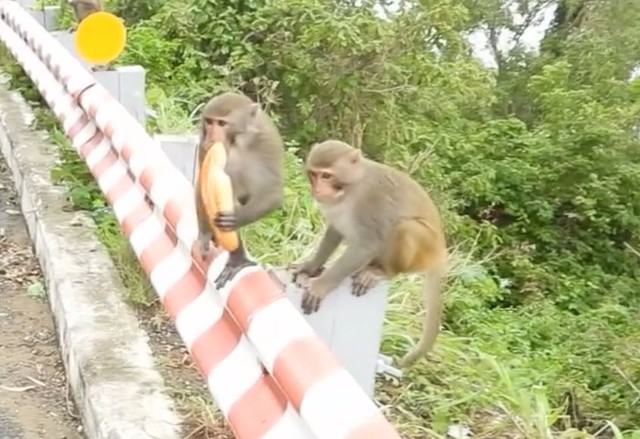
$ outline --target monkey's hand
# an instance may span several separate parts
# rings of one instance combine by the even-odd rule
[[[310,280],[309,286],[305,290],[303,294],[302,303],[301,307],[304,314],[311,314],[318,311],[320,305],[324,299],[332,290],[332,288],[324,282],[322,278],[315,278]]]
[[[234,231],[238,228],[239,224],[238,217],[235,213],[231,212],[219,212],[214,221],[216,226],[220,230],[224,232],[229,232]]]
[[[298,277],[304,277],[306,282],[310,278],[319,276],[324,270],[324,266],[318,266],[311,260],[303,262],[291,264],[288,266],[288,270],[292,273],[292,281],[299,286],[304,286],[298,282]]]

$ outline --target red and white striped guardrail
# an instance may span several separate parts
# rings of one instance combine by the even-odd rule
[[[192,185],[171,163],[159,146],[117,100],[111,96],[75,58],[15,1],[0,0],[0,38],[24,69],[61,122],[74,147],[84,159],[106,197],[168,314],[174,319],[178,332],[207,382],[210,392],[238,439],[387,439],[400,437],[350,375],[341,365],[261,267],[247,267],[217,292],[213,283],[228,259],[228,252],[220,251],[209,267],[203,267],[190,256],[197,234]],[[269,373],[263,374],[261,362]]]

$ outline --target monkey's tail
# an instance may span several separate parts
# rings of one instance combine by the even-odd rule
[[[441,291],[444,272],[439,269],[435,268],[427,272],[424,277],[423,296],[423,303],[425,314],[423,325],[423,331],[419,340],[415,347],[399,361],[400,368],[406,368],[425,355],[431,350],[439,333],[443,304]]]

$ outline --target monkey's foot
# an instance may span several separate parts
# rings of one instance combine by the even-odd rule
[[[235,263],[233,261],[229,261],[220,274],[216,280],[216,288],[222,288],[225,284],[236,276],[239,271],[246,267],[251,266],[258,265],[254,262],[246,258],[245,260]]]
[[[371,267],[367,267],[353,275],[352,290],[352,294],[357,297],[363,296],[365,294],[379,282],[384,278],[384,277],[380,271]]]

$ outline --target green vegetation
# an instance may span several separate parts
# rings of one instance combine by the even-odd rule
[[[235,88],[264,103],[279,124],[290,148],[287,163],[288,182],[285,207],[248,231],[248,244],[252,254],[271,264],[286,264],[307,252],[322,224],[300,171],[301,158],[311,142],[334,136],[361,147],[366,154],[409,172],[432,192],[447,219],[447,231],[454,258],[446,295],[445,329],[430,360],[414,366],[401,383],[380,379],[377,396],[398,428],[410,438],[443,437],[451,423],[469,426],[476,438],[572,438],[593,437],[640,438],[640,258],[638,233],[640,225],[640,143],[636,128],[640,119],[640,80],[630,80],[630,72],[640,61],[640,1],[561,0],[538,53],[527,52],[519,45],[496,54],[498,68],[490,71],[471,56],[465,35],[482,26],[490,33],[507,26],[519,39],[524,29],[504,5],[513,2],[528,21],[550,0],[408,0],[403,11],[382,20],[373,10],[385,2],[298,0],[251,0],[219,2],[200,0],[111,0],[108,8],[127,20],[129,43],[119,63],[143,65],[148,71],[147,100],[160,116],[149,124],[150,131],[181,132],[192,129],[193,113],[212,93]],[[69,184],[69,198],[78,208],[91,211],[137,303],[151,303],[150,292],[86,168],[68,149],[55,176]],[[393,282],[382,350],[400,356],[419,333],[419,283],[408,277]],[[62,134],[50,125],[53,136],[63,145]]]

